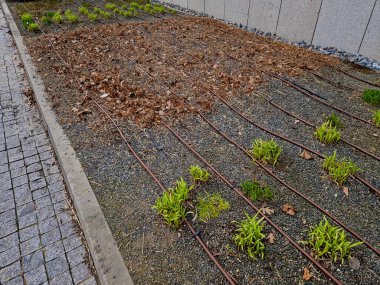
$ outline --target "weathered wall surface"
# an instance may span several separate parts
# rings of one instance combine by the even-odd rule
[[[380,0],[164,0],[164,2],[175,4],[221,19],[272,33],[291,41],[303,41],[324,47],[333,47],[353,53],[359,53],[370,58],[380,61]]]

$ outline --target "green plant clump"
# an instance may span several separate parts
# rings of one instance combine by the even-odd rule
[[[123,16],[128,17],[132,17],[132,13],[128,11],[125,11],[123,14]]]
[[[322,221],[316,226],[311,226],[308,235],[308,241],[303,241],[304,244],[308,244],[316,254],[318,258],[328,258],[335,262],[340,259],[343,265],[345,259],[351,258],[350,251],[353,247],[360,246],[363,242],[359,242],[353,243],[347,240],[346,234],[344,230],[338,227],[331,225],[325,216]]]
[[[41,22],[45,24],[46,25],[50,25],[52,22],[51,18],[50,18],[46,16],[42,16],[41,18]]]
[[[338,128],[333,126],[328,122],[326,122],[324,123],[316,129],[315,133],[314,133],[318,140],[321,142],[325,144],[330,144],[335,143],[339,141],[341,136],[340,132],[336,129]]]
[[[178,12],[174,9],[170,8],[169,7],[168,12],[171,13],[173,15],[174,15]]]
[[[39,30],[39,25],[36,23],[34,22],[29,24],[28,29],[30,31],[34,31],[34,32],[38,30]]]
[[[88,15],[89,13],[89,11],[86,7],[82,6],[78,8],[79,12],[84,15]]]
[[[186,215],[186,209],[183,204],[188,198],[188,193],[192,190],[193,186],[188,187],[186,183],[182,177],[181,179],[175,183],[177,184],[175,188],[171,188],[165,191],[162,196],[157,199],[153,207],[163,218],[166,223],[171,227],[175,228],[179,228]]]
[[[75,14],[69,9],[65,11],[65,16],[70,23],[73,23],[78,22],[78,15]]]
[[[258,213],[251,218],[246,212],[245,214],[247,218],[239,223],[238,222],[238,227],[236,230],[237,233],[233,236],[233,240],[239,249],[246,252],[248,256],[252,259],[254,259],[258,256],[262,258],[264,257],[265,245],[263,241],[265,239],[265,235],[262,231],[265,225],[263,221],[264,218],[257,219]]]
[[[241,185],[241,187],[243,191],[253,202],[273,199],[274,196],[272,191],[271,191],[270,187],[266,186],[262,187],[260,185],[257,181],[244,181]]]
[[[109,19],[111,16],[111,14],[105,11],[102,10],[99,12],[101,16],[107,19]]]
[[[326,157],[323,164],[323,169],[325,169],[328,173],[332,180],[336,182],[340,185],[341,185],[351,176],[349,175],[354,175],[359,169],[355,164],[353,161],[345,159],[338,160],[336,151],[334,151],[333,155],[329,156],[326,156]]]
[[[376,127],[380,127],[380,110],[378,110],[374,112],[373,119],[374,124],[375,122]]]
[[[196,206],[197,212],[198,217],[200,221],[205,222],[209,221],[212,218],[217,218],[219,215],[221,211],[230,209],[230,203],[224,199],[222,197],[219,193],[216,193],[212,194],[207,194],[204,196],[200,197],[199,201]]]
[[[56,12],[54,16],[52,17],[52,21],[56,23],[62,23],[63,21],[63,17],[60,12]]]
[[[333,127],[340,128],[342,127],[342,123],[339,117],[338,117],[333,111],[329,117],[327,117],[327,121],[325,122],[327,122]]]
[[[139,4],[135,2],[131,2],[130,5],[130,7],[136,8],[136,10],[139,6]]]
[[[26,29],[31,23],[35,23],[34,22],[32,14],[28,13],[23,13],[21,16],[21,20],[23,24],[23,25]]]
[[[282,153],[282,147],[277,144],[273,139],[267,141],[260,139],[255,139],[252,144],[252,148],[250,151],[254,158],[261,161],[268,163],[272,165],[276,165],[277,162],[281,153]]]
[[[366,89],[363,91],[362,98],[363,100],[368,103],[375,106],[380,106],[380,89]]]
[[[193,179],[194,183],[201,182],[206,182],[209,180],[210,176],[209,172],[205,169],[203,169],[197,165],[193,165],[188,168],[189,172]]]
[[[108,10],[114,10],[116,7],[116,5],[112,3],[109,3],[105,4],[104,8]]]
[[[94,21],[98,20],[98,15],[94,13],[89,13],[87,16],[90,21]]]

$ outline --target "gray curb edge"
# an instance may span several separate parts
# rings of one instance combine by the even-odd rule
[[[119,250],[89,182],[72,146],[57,121],[51,107],[46,98],[45,88],[41,79],[38,75],[31,58],[23,41],[22,37],[6,3],[5,0],[0,0],[5,17],[8,23],[13,36],[31,86],[34,92],[34,96],[46,127],[56,155],[58,159],[64,178],[65,183],[68,189],[76,211],[78,218],[89,248],[97,273],[98,280],[101,285],[112,285],[117,284],[134,285],[132,280]]]

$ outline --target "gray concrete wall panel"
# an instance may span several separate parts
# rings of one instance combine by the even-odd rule
[[[354,53],[358,52],[359,47],[369,19],[374,4],[376,0],[369,0],[365,1],[361,0],[326,0],[322,2],[320,13],[313,40],[313,44],[317,44],[323,46],[331,46]]]
[[[251,0],[249,15],[248,26],[251,28],[255,28],[266,32],[275,33],[279,12],[280,10],[281,0]]]
[[[190,0],[192,1],[188,1],[188,8],[201,13],[204,13],[205,3],[206,0]]]
[[[205,13],[216,18],[220,19],[224,19],[225,15],[224,14],[225,4],[226,0],[205,0]]]
[[[282,0],[281,11],[279,16],[278,25],[276,33],[277,35],[285,38],[291,41],[301,41],[303,40],[310,43],[312,40],[318,17],[319,9],[320,9],[322,0]]]
[[[225,19],[234,23],[245,25],[247,24],[248,16],[248,12],[249,8],[250,0],[226,0],[225,5]]]
[[[360,53],[366,56],[380,61],[380,0],[377,0],[377,2],[374,9],[365,34],[359,53]]]

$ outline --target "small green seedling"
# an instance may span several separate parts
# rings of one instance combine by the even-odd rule
[[[89,13],[87,16],[90,21],[94,21],[98,20],[98,15],[94,13]]]
[[[139,4],[135,2],[131,2],[130,5],[130,7],[136,8],[136,10],[139,6]]]
[[[86,15],[90,14],[89,13],[89,11],[86,7],[82,6],[78,8],[78,10],[81,14]]]
[[[175,9],[169,8],[168,11],[170,14],[175,15],[177,12]]]
[[[52,18],[55,14],[57,12],[53,11],[47,11],[46,13],[45,11],[45,16],[49,17],[47,18]]]
[[[260,185],[257,181],[245,181],[241,184],[241,188],[246,195],[254,202],[259,201],[270,200],[274,198],[274,196],[270,188],[271,187],[266,186],[262,187]]]
[[[50,18],[46,16],[42,16],[41,18],[41,22],[45,24],[46,25],[50,25],[52,22],[51,18]]]
[[[326,144],[330,144],[335,143],[339,141],[341,136],[340,132],[338,131],[336,127],[333,127],[330,123],[326,122],[324,123],[316,129],[315,133],[314,133],[318,140],[323,143]]]
[[[363,91],[362,98],[363,100],[369,104],[376,106],[380,106],[380,89],[366,89]]]
[[[344,185],[343,184],[349,177],[353,175],[357,172],[359,171],[359,169],[355,164],[353,161],[344,158],[340,160],[337,159],[337,154],[335,150],[334,153],[330,156],[326,156],[323,165],[323,169],[325,169],[328,173],[329,177],[334,181],[340,185]]]
[[[112,3],[109,3],[105,4],[104,8],[108,10],[114,10],[116,7],[116,5]]]
[[[364,242],[359,242],[353,243],[347,240],[346,234],[344,230],[336,226],[331,225],[327,219],[324,216],[323,219],[317,226],[310,227],[308,234],[308,240],[301,243],[308,244],[315,253],[317,258],[328,258],[335,262],[340,259],[343,265],[344,260],[351,258],[350,250],[355,247],[360,245]]]
[[[153,207],[163,218],[166,223],[171,227],[178,229],[186,216],[186,209],[183,204],[188,198],[188,193],[192,190],[193,186],[188,187],[186,183],[183,178],[176,182],[176,188],[170,188],[164,192],[162,196],[157,199]]]
[[[210,176],[209,172],[205,169],[203,169],[197,165],[193,165],[188,168],[190,175],[191,175],[194,182],[194,183],[201,182],[206,182],[209,180]]]
[[[149,9],[149,10],[153,8],[152,4],[147,3],[145,6],[145,8]]]
[[[65,16],[70,23],[73,23],[78,22],[79,19],[77,15],[73,13],[70,9],[69,9],[65,11]]]
[[[21,20],[23,24],[23,25],[26,29],[31,23],[35,23],[34,22],[32,14],[28,13],[23,13],[21,16]]]
[[[101,16],[107,19],[109,19],[111,16],[111,14],[107,12],[102,10],[102,11],[99,12]]]
[[[56,23],[58,23],[58,24],[63,22],[63,17],[60,12],[56,12],[54,16],[52,17],[52,21]]]
[[[102,11],[99,7],[95,7],[93,10],[94,13],[99,14],[100,14],[101,10]]]
[[[259,139],[255,139],[252,144],[252,148],[250,151],[254,158],[260,161],[268,163],[274,166],[278,161],[279,157],[282,152],[282,147],[277,144],[273,139],[265,141],[266,140]]]
[[[123,16],[128,17],[126,18],[131,17],[132,17],[132,13],[128,11],[125,11],[123,14]]]
[[[374,124],[375,122],[376,127],[380,127],[380,110],[378,110],[374,112],[373,119]]]
[[[28,27],[28,30],[31,31],[35,32],[39,30],[39,25],[37,23],[33,22],[34,23],[30,23]]]
[[[238,227],[236,230],[237,233],[232,237],[237,247],[241,250],[246,252],[249,258],[254,259],[258,257],[264,258],[265,245],[264,243],[265,235],[262,231],[265,225],[263,221],[264,218],[257,219],[258,213],[251,217],[246,213],[245,214],[247,218],[239,223],[238,222]]]
[[[197,214],[198,219],[203,222],[207,223],[210,219],[219,217],[219,215],[221,211],[230,209],[230,205],[229,202],[222,198],[222,197],[219,193],[216,193],[212,194],[207,194],[204,196],[200,197],[199,201],[196,206]]]
[[[343,124],[342,123],[339,117],[338,117],[333,111],[329,117],[327,117],[327,121],[325,122],[328,122],[332,127],[341,128]]]

